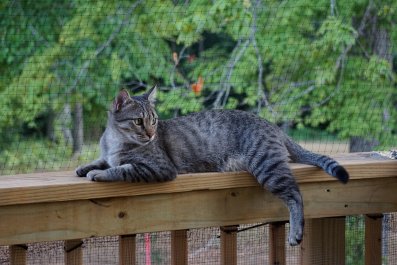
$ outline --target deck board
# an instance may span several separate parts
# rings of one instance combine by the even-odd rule
[[[153,194],[162,194],[183,192],[199,190],[213,190],[233,188],[240,188],[258,186],[258,184],[252,176],[246,172],[202,173],[180,175],[173,181],[161,183],[125,183],[121,182],[105,183],[91,182],[84,178],[77,177],[73,171],[64,171],[60,172],[50,172],[0,176],[0,205],[10,205],[31,203],[64,201],[105,198],[127,196],[133,196]],[[374,153],[358,153],[354,154],[344,154],[333,157],[346,167],[352,179],[360,179],[394,177],[397,176],[397,160],[392,160]],[[298,183],[333,181],[337,181],[320,169],[313,166],[293,163],[290,165]]]
[[[172,230],[264,222],[283,221],[288,220],[288,212],[284,204],[269,192],[259,187],[254,178],[245,172],[188,174],[178,176],[176,180],[170,182],[149,184],[137,183],[101,183],[91,182],[84,178],[77,178],[73,172],[48,172],[42,173],[0,177],[0,245],[7,245],[46,241],[78,239],[96,236],[119,235]],[[297,178],[304,201],[306,218],[315,218],[397,211],[397,161],[370,154],[356,154],[336,157],[350,172],[352,179],[347,185],[343,185],[316,167],[298,164],[290,164]]]

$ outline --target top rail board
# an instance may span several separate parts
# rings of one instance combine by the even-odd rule
[[[253,177],[246,172],[200,173],[179,175],[174,181],[159,183],[107,183],[91,182],[84,178],[78,178],[73,171],[64,171],[62,172],[50,172],[14,175],[0,176],[0,206],[33,203],[68,201],[142,195],[175,193],[193,191],[251,187],[259,185]],[[334,156],[348,171],[352,180],[357,179],[363,179],[393,177],[397,177],[397,160],[393,160],[375,153],[356,153]],[[298,183],[337,181],[318,168],[308,165],[290,163],[291,167]]]

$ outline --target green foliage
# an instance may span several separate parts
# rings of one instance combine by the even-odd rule
[[[307,140],[314,141],[329,142],[333,142],[337,140],[335,136],[336,135],[334,135],[323,130],[315,129],[308,127],[306,127],[302,129],[297,129],[291,130],[291,131],[287,133],[296,141],[309,141]]]
[[[389,53],[395,56],[397,39],[396,15],[397,1],[380,1],[337,1],[333,10],[327,0],[313,1],[240,0],[222,1],[197,0],[191,1],[78,1],[25,0],[8,2],[0,4],[0,45],[5,48],[0,50],[0,105],[4,109],[0,118],[0,131],[12,127],[18,135],[29,129],[38,127],[39,118],[61,113],[65,106],[72,106],[77,102],[83,102],[86,120],[99,120],[98,113],[104,113],[114,96],[121,87],[126,86],[133,89],[158,83],[161,89],[158,100],[158,109],[161,117],[170,117],[210,108],[240,108],[256,112],[275,122],[291,122],[299,128],[310,127],[323,129],[344,139],[356,136],[378,139],[383,147],[393,144],[397,127],[395,69],[391,66],[392,59],[375,47],[390,47]],[[200,92],[193,93],[192,88],[201,78],[203,82]],[[380,38],[374,31],[383,32],[387,38]],[[54,123],[55,130],[60,131],[62,124]]]
[[[364,235],[365,231],[364,218],[363,216],[348,216],[346,219],[346,229],[345,233],[346,251],[347,251],[346,256],[346,265],[355,265],[364,264],[364,248],[365,250],[364,241]]]
[[[3,175],[11,174],[50,171],[75,168],[79,165],[87,163],[97,158],[99,154],[99,148],[97,143],[84,145],[81,156],[75,159],[69,159],[65,160],[65,157],[70,157],[72,153],[71,147],[63,144],[58,144],[45,140],[33,138],[27,140],[15,139],[11,146],[10,146],[0,154],[0,170]]]

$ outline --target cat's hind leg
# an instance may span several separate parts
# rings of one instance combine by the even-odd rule
[[[290,245],[294,246],[300,244],[303,236],[304,221],[303,204],[302,197],[297,184],[286,161],[278,157],[279,158],[270,159],[266,161],[259,161],[249,167],[250,173],[254,175],[260,184],[274,194],[284,201],[288,208],[290,213],[290,228],[288,240]]]
[[[88,164],[78,167],[75,171],[78,177],[86,177],[87,173],[93,170],[100,169],[98,170],[103,170],[108,168],[110,167],[106,161],[102,159],[98,159]]]

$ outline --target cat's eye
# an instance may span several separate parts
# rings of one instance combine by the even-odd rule
[[[152,125],[155,125],[157,122],[157,118],[153,118],[152,123]]]
[[[142,125],[143,123],[143,119],[142,118],[138,118],[133,120],[136,126],[137,125]]]

